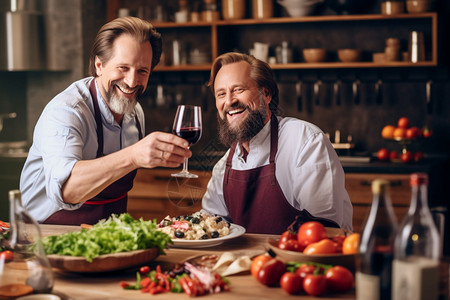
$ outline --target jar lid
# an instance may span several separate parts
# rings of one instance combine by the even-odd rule
[[[428,184],[428,175],[425,173],[412,173],[410,177],[410,185],[413,186],[417,186],[423,184]]]

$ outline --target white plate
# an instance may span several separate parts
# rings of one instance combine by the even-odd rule
[[[230,232],[227,236],[212,239],[202,240],[191,240],[175,239],[171,239],[175,243],[169,246],[171,247],[190,248],[199,248],[215,246],[221,244],[225,241],[241,236],[246,232],[245,228],[239,225],[235,224],[231,224],[230,228]]]

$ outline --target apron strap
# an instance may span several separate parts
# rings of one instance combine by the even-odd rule
[[[92,97],[93,98],[93,102],[95,117],[94,115],[97,126],[97,139],[98,143],[97,156],[95,157],[101,157],[104,155],[103,152],[103,128],[100,111],[97,98],[97,94],[95,86],[95,77],[91,82],[89,89]]]

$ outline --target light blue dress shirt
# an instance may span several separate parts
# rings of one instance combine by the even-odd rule
[[[345,174],[335,151],[326,135],[316,125],[297,119],[288,117],[284,118],[278,117],[279,123],[279,130],[278,151],[275,158],[277,180],[289,204],[298,210],[306,210],[314,216],[332,220],[342,228],[352,230],[352,221],[353,209],[347,192],[345,188]],[[238,170],[248,170],[269,164],[270,148],[270,120],[264,127],[250,142],[250,151],[245,161],[239,143],[232,159],[232,168]],[[202,201],[202,209],[208,213],[229,217],[229,213],[223,196],[223,182],[226,163],[229,153],[229,149],[213,168],[212,176]]]
[[[52,99],[45,107],[35,127],[33,137],[33,143],[31,147],[20,178],[20,188],[22,195],[22,202],[25,207],[38,222],[43,222],[54,213],[62,209],[71,210],[79,208],[82,204],[68,204],[63,201],[61,189],[68,178],[75,163],[80,160],[87,160],[96,158],[98,145],[94,114],[93,101],[89,91],[89,86],[94,77],[88,77],[73,83],[65,90]],[[115,120],[96,84],[97,97],[102,119],[104,139],[104,155],[109,154],[136,143],[139,139],[138,131],[135,120],[136,113],[142,128],[142,132],[144,135],[144,115],[143,110],[139,103],[131,114],[125,115],[121,127]]]

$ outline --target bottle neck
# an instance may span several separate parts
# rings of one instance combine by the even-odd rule
[[[428,192],[427,185],[423,184],[420,185],[412,186],[412,195],[411,200],[410,207],[408,212],[410,215],[420,211],[428,211],[429,213],[428,198]]]

